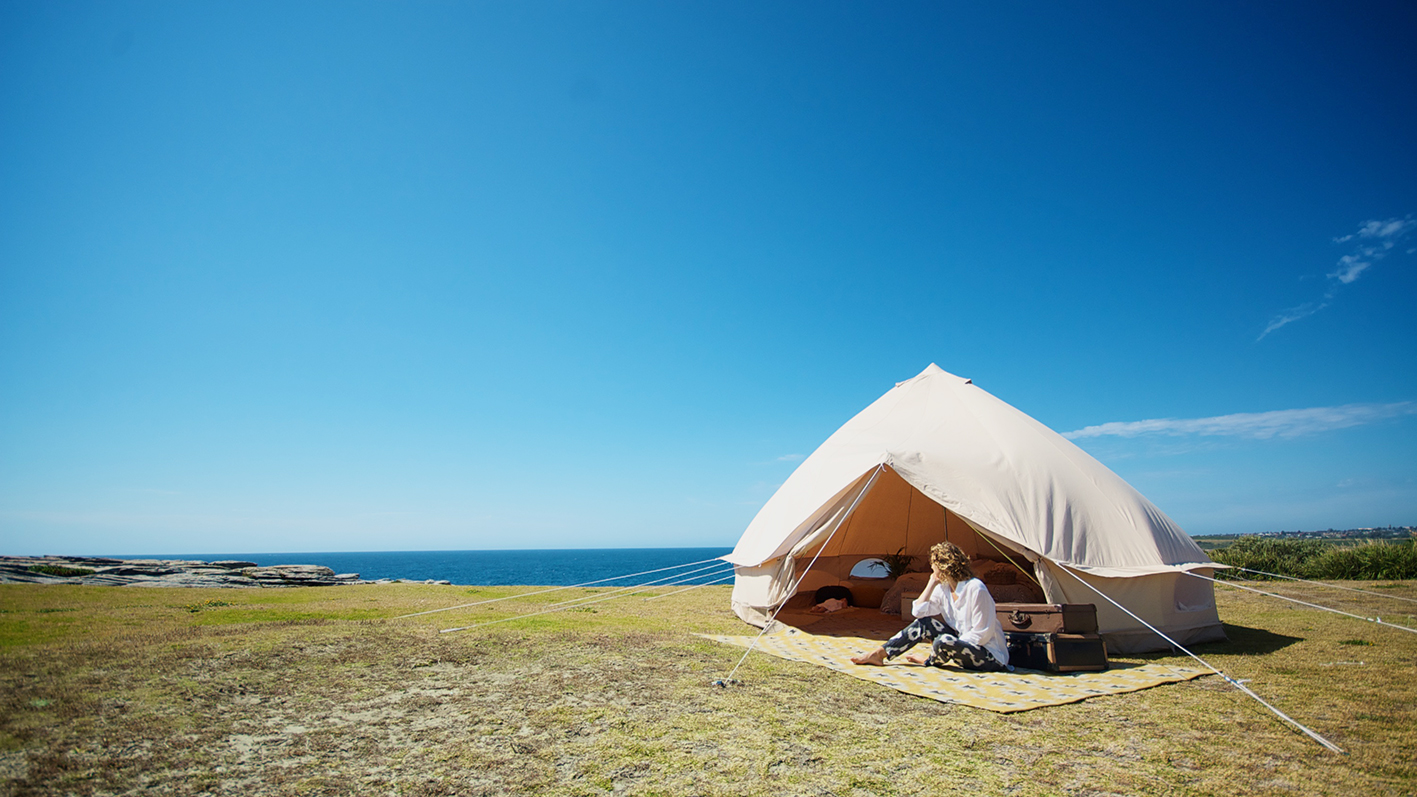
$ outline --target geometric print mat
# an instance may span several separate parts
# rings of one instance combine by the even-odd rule
[[[1207,675],[1207,671],[1156,664],[1114,664],[1104,672],[1048,673],[1018,668],[1013,672],[984,673],[911,664],[901,659],[882,667],[851,664],[849,658],[875,649],[880,641],[859,636],[814,635],[803,629],[779,625],[775,630],[760,637],[697,634],[707,639],[767,653],[788,660],[817,665],[916,696],[1009,714],[1041,707],[1066,704],[1098,696],[1130,692]]]

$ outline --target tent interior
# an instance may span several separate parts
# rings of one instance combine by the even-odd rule
[[[854,606],[897,613],[902,597],[908,601],[916,597],[928,578],[929,548],[940,541],[954,542],[969,555],[976,573],[998,603],[1090,603],[1096,606],[1100,630],[1113,653],[1153,650],[1170,646],[1081,583],[1083,579],[1186,643],[1223,639],[1210,583],[1178,573],[1158,573],[1132,578],[1104,578],[1076,574],[982,529],[926,496],[887,465],[848,517],[824,543],[795,551],[792,571],[802,580],[776,616],[778,621],[798,628],[815,624],[823,615],[811,612],[817,589],[838,584],[851,590]],[[863,562],[899,552],[913,556],[908,575],[892,580],[883,569],[857,568]],[[739,613],[751,622],[767,618]]]
[[[938,542],[949,541],[959,545],[976,566],[976,571],[998,602],[1024,602],[1045,597],[1040,585],[1035,582],[1025,553],[1001,541],[985,539],[969,522],[938,504],[901,478],[894,470],[887,467],[847,519],[825,543],[796,554],[798,575],[816,558],[787,608],[808,608],[816,589],[834,584],[849,587],[858,606],[877,608],[892,584],[883,568],[873,571],[873,576],[850,575],[859,563],[899,552],[915,557],[908,570],[915,573],[929,573],[929,549]]]

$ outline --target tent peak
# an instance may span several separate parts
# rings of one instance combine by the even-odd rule
[[[897,387],[908,382],[923,379],[929,377],[935,377],[942,376],[957,380],[965,384],[973,384],[972,379],[959,376],[946,371],[933,362],[915,377],[909,380],[902,382],[896,383]]]

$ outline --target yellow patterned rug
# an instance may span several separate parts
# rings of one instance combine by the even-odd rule
[[[1119,662],[1105,672],[1055,674],[1023,669],[1010,673],[981,673],[908,664],[903,659],[884,667],[853,665],[848,658],[873,650],[884,637],[862,628],[868,636],[812,633],[788,626],[781,626],[760,638],[753,649],[789,660],[822,666],[905,693],[949,703],[956,703],[1003,713],[1010,713],[1080,701],[1092,697],[1136,691],[1159,685],[1184,681],[1208,674],[1202,670],[1153,664],[1136,665]],[[711,640],[747,648],[753,645],[754,636],[698,635]]]

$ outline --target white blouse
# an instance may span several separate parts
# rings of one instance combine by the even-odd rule
[[[1003,665],[1008,666],[1008,652],[1005,636],[996,614],[995,602],[982,581],[974,578],[956,585],[953,595],[946,584],[941,583],[927,596],[914,602],[912,612],[916,618],[941,615],[947,623],[957,629],[960,640],[985,648]]]

